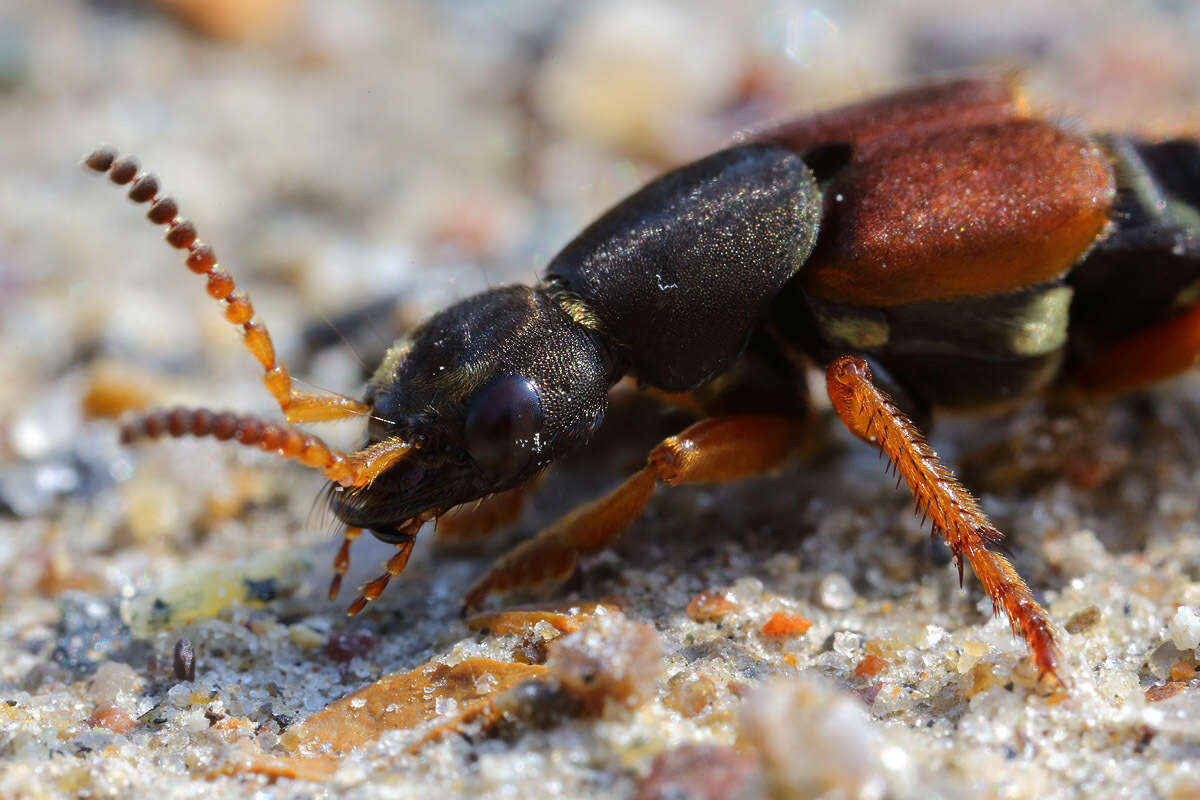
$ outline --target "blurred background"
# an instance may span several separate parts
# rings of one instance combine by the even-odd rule
[[[1054,115],[1099,127],[1132,127],[1154,135],[1196,126],[1200,108],[1200,5],[1188,0],[975,3],[948,12],[944,2],[647,1],[579,2],[564,0],[409,2],[394,0],[96,0],[78,3],[2,0],[0,24],[0,458],[44,456],[76,435],[80,373],[177,375],[202,370],[211,392],[251,410],[270,408],[236,342],[178,262],[116,191],[75,168],[80,156],[102,142],[135,154],[161,178],[253,299],[285,352],[293,352],[300,328],[374,299],[399,296],[415,316],[488,284],[528,280],[589,218],[657,171],[726,143],[740,129],[962,70],[1021,70],[1034,102]],[[354,391],[356,372],[329,357],[309,378]]]

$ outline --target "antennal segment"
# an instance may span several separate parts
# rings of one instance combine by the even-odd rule
[[[327,478],[345,487],[361,487],[369,485],[378,475],[404,458],[412,449],[412,444],[398,438],[389,438],[353,453],[348,453],[332,448],[317,437],[290,426],[271,422],[256,417],[204,409],[173,408],[168,410],[158,410],[132,417],[121,426],[120,443],[127,445],[146,439],[156,439],[162,436],[212,438],[257,447],[322,471]]]
[[[166,226],[165,240],[173,247],[187,251],[185,263],[189,270],[207,278],[206,291],[213,298],[224,303],[224,317],[232,324],[241,328],[244,344],[264,370],[263,382],[278,404],[287,420],[296,423],[329,421],[368,414],[371,409],[365,404],[343,395],[302,392],[292,389],[290,371],[277,358],[272,340],[265,324],[254,318],[254,309],[247,295],[236,287],[232,276],[220,267],[213,249],[199,239],[194,224],[180,215],[174,198],[161,195],[158,179],[151,173],[141,171],[137,161],[129,156],[119,158],[112,148],[101,148],[87,157],[83,163],[91,170],[108,174],[111,181],[118,185],[132,184],[127,196],[137,204],[151,203],[146,217],[154,224]]]

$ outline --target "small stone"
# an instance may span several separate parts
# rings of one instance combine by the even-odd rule
[[[1145,690],[1145,696],[1146,702],[1151,703],[1160,702],[1176,695],[1186,688],[1187,684],[1180,681],[1172,681],[1165,684],[1152,686]]]
[[[719,800],[743,798],[757,798],[765,796],[761,766],[753,755],[724,746],[708,744],[687,744],[660,754],[654,761],[647,776],[638,783],[634,795],[635,800]]]
[[[1189,661],[1180,661],[1171,666],[1170,672],[1170,676],[1172,680],[1179,681],[1187,681],[1196,677],[1196,665]]]
[[[130,364],[107,360],[91,367],[80,403],[84,417],[88,419],[116,419],[127,413],[140,410],[159,402],[164,392],[160,382],[145,370]]]
[[[614,613],[594,617],[577,632],[563,636],[550,644],[547,665],[553,678],[557,679],[564,690],[575,698],[592,714],[600,714],[608,700],[632,709],[651,699],[657,691],[657,678],[662,666],[662,643],[653,626],[628,620],[623,614]]]
[[[775,612],[762,627],[761,631],[764,636],[781,639],[786,638],[793,638],[803,635],[812,625],[811,621],[802,616],[783,612]]]
[[[1113,668],[1109,669],[1101,669],[1096,676],[1096,687],[1099,694],[1115,708],[1122,707],[1127,700],[1139,687],[1139,682],[1137,674],[1127,670]]]
[[[872,706],[877,698],[882,688],[882,683],[877,682],[863,687],[851,690],[853,694],[861,699],[866,706]]]
[[[985,662],[978,662],[969,671],[971,684],[966,691],[967,698],[973,698],[1001,684],[992,664]]]
[[[863,644],[864,649],[869,653],[888,659],[893,659],[903,650],[907,647],[906,643],[900,639],[896,638],[876,638],[867,640]]]
[[[575,13],[558,37],[533,90],[538,109],[556,125],[575,134],[637,152],[654,152],[663,148],[680,120],[712,111],[729,102],[737,87],[737,52],[723,27],[711,23],[701,8],[647,0],[625,0],[584,6]]]
[[[370,630],[360,629],[354,629],[335,633],[328,638],[323,651],[327,657],[338,663],[346,663],[357,657],[364,657],[377,645],[377,638]]]
[[[690,670],[684,670],[673,676],[667,683],[667,692],[663,699],[663,704],[686,717],[697,716],[712,704],[716,698],[717,690],[716,683],[706,675],[696,673]]]
[[[693,597],[686,608],[686,612],[691,619],[697,622],[714,622],[721,619],[738,608],[724,593],[713,590],[704,590]]]
[[[189,24],[211,36],[229,40],[263,39],[276,35],[285,28],[295,9],[295,0],[156,0],[159,4],[175,13]]]
[[[833,651],[849,660],[856,658],[863,645],[863,637],[859,634],[849,631],[840,631],[834,634],[832,645]]]
[[[1152,575],[1140,578],[1129,587],[1131,591],[1149,598],[1153,600],[1161,600],[1166,590],[1166,584],[1158,577]]]
[[[833,797],[878,798],[888,795],[907,796],[906,787],[914,785],[915,769],[911,758],[888,757],[879,731],[874,728],[861,701],[808,678],[786,681],[776,680],[756,689],[743,705],[738,715],[739,741],[757,753],[764,767],[769,797]]]
[[[122,696],[136,694],[141,688],[143,680],[132,667],[126,664],[110,661],[106,661],[98,666],[88,686],[88,696],[99,705],[116,704]]]
[[[764,592],[764,585],[759,579],[747,576],[734,581],[727,596],[735,603],[739,605],[747,605],[752,604],[762,599]]]
[[[834,572],[828,574],[822,578],[818,587],[818,602],[825,608],[831,610],[847,610],[853,605],[856,595],[849,581],[842,574]]]
[[[288,638],[295,645],[304,649],[311,649],[322,645],[326,642],[326,638],[319,632],[308,626],[303,624],[295,624],[288,627]]]
[[[868,654],[859,662],[855,668],[854,673],[858,678],[871,678],[876,676],[890,667],[890,662],[873,654]]]
[[[1168,633],[1176,647],[1180,650],[1195,650],[1200,644],[1200,607],[1181,606],[1176,612],[1168,626]]]
[[[1072,634],[1077,634],[1085,632],[1096,626],[1100,621],[1102,617],[1100,610],[1097,606],[1093,605],[1072,615],[1067,621],[1065,625],[1066,630]]]
[[[196,662],[194,649],[192,643],[187,638],[181,638],[176,642],[173,652],[173,674],[176,680],[194,682],[196,671]]]
[[[963,648],[958,660],[957,670],[961,674],[965,674],[971,671],[987,652],[987,644],[977,641],[970,641],[963,644]]]
[[[129,715],[114,705],[100,705],[87,720],[88,725],[92,727],[100,727],[118,734],[126,734],[136,726],[136,721]]]
[[[1167,680],[1174,665],[1180,662],[1180,652],[1175,646],[1173,642],[1168,639],[1159,644],[1149,655],[1146,659],[1146,664],[1152,676],[1159,680]]]

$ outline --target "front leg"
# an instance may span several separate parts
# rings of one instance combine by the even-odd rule
[[[498,560],[464,597],[464,612],[478,608],[489,595],[538,588],[554,588],[573,574],[579,556],[607,548],[641,514],[660,480],[668,485],[717,483],[735,481],[765,472],[779,465],[801,443],[805,422],[799,418],[771,416],[734,416],[705,419],[658,444],[650,454],[646,466],[604,496],[576,508]]]
[[[525,507],[527,498],[541,480],[544,471],[526,484],[485,497],[478,501],[453,508],[437,519],[435,543],[439,548],[456,549],[474,544],[519,519]]]
[[[962,581],[963,560],[969,563],[993,603],[993,613],[1005,612],[1013,629],[1026,642],[1040,675],[1056,679],[1057,651],[1049,616],[1033,597],[1031,591],[1007,559],[989,549],[1003,542],[1003,534],[992,525],[974,498],[938,458],[914,424],[874,385],[868,365],[862,358],[843,356],[830,363],[827,369],[827,391],[837,413],[853,434],[882,450],[908,486],[920,511],[932,521],[934,533],[941,536],[952,549]]]

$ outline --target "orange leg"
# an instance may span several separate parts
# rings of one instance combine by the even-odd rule
[[[377,578],[369,582],[362,587],[361,593],[347,609],[347,616],[353,616],[361,612],[368,603],[378,598],[386,588],[391,579],[402,573],[407,564],[412,552],[415,541],[415,530],[413,535],[396,545],[398,551],[391,556],[385,565],[385,572]]]
[[[1177,375],[1195,366],[1200,359],[1200,303],[1167,320],[1113,344],[1099,354],[1073,377],[1073,382],[1078,388],[1094,393],[1112,393],[1136,389]]]
[[[385,572],[363,586],[360,594],[347,609],[347,615],[352,616],[361,612],[369,602],[376,600],[384,591],[392,579],[403,572],[412,553],[417,532],[437,512],[429,512],[406,522],[396,530],[404,536],[396,544],[397,552],[390,557],[385,564]],[[345,530],[342,543],[333,560],[333,571],[328,596],[331,601],[338,597],[344,577],[350,567],[350,550],[353,542],[360,537],[363,529],[348,525]]]
[[[989,548],[1003,542],[1003,536],[991,523],[972,496],[939,460],[917,429],[873,383],[867,363],[858,357],[842,356],[827,367],[827,390],[835,410],[853,434],[882,450],[910,488],[918,508],[933,521],[933,532],[943,538],[954,553],[961,580],[964,560],[969,563],[993,603],[994,614],[1004,610],[1014,631],[1025,640],[1040,674],[1056,679],[1057,652],[1049,617],[1009,561]]]
[[[579,556],[607,548],[641,514],[660,480],[668,485],[717,483],[733,481],[766,472],[780,464],[799,444],[805,421],[793,418],[762,416],[708,418],[663,441],[650,454],[647,465],[607,494],[572,511],[501,558],[469,591],[464,600],[464,611],[475,609],[491,594],[558,586],[572,574]]]
[[[526,498],[540,480],[540,475],[525,485],[491,495],[475,503],[459,506],[438,518],[436,530],[436,544],[451,547],[457,547],[474,542],[517,520],[524,509]]]
[[[352,526],[346,526],[343,536],[343,540],[333,561],[333,573],[328,594],[330,601],[336,600],[339,594],[344,577],[350,567],[350,551],[352,543],[361,535],[363,529]]]

